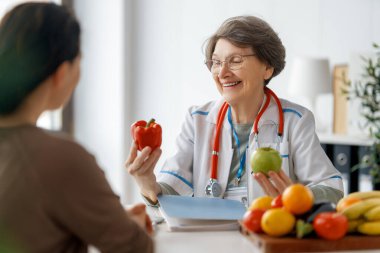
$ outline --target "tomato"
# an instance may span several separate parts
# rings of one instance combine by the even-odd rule
[[[280,193],[278,196],[274,198],[271,202],[271,208],[279,208],[283,207],[282,199],[282,195]]]
[[[246,212],[243,217],[243,226],[250,232],[258,233],[262,233],[263,231],[261,227],[261,221],[262,217],[266,210],[264,209],[257,208],[255,209],[246,211]]]
[[[348,219],[343,214],[335,212],[322,212],[317,215],[314,219],[313,223],[313,227],[318,236],[325,239],[332,240],[337,240],[343,237],[344,237],[348,230]]]

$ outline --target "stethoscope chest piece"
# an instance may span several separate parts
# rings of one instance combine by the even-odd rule
[[[222,192],[222,189],[219,183],[214,179],[210,179],[209,183],[206,185],[205,192],[207,196],[218,197],[220,197]]]

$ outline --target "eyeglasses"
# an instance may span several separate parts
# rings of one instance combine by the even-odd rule
[[[233,55],[225,59],[225,61],[215,60],[217,59],[206,60],[205,63],[210,72],[214,74],[219,74],[220,71],[224,62],[226,63],[229,70],[237,70],[241,68],[243,64],[244,60],[245,57],[254,56],[257,54],[251,54],[249,55]]]

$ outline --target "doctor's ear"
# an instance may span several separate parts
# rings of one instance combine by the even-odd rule
[[[267,65],[264,73],[264,80],[267,80],[271,78],[273,74],[274,70],[274,67]]]

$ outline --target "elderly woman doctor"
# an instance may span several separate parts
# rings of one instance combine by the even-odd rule
[[[129,157],[126,162],[126,167],[138,184],[142,194],[149,202],[156,203],[158,194],[175,194],[201,197],[204,196],[228,198],[250,203],[254,198],[264,194],[274,196],[281,194],[286,187],[297,182],[309,186],[317,200],[328,200],[336,202],[343,196],[343,185],[341,175],[333,166],[325,154],[316,135],[314,117],[310,111],[299,105],[278,98],[267,86],[271,79],[283,70],[285,63],[285,50],[279,37],[265,21],[253,16],[238,16],[226,20],[206,44],[206,64],[222,97],[217,101],[212,101],[201,106],[193,106],[187,112],[185,121],[176,142],[177,152],[163,164],[163,168],[155,174],[153,170],[161,154],[161,149],[151,150],[148,146],[138,155],[136,146],[132,145]],[[282,157],[282,169],[279,173],[269,172],[269,179],[261,173],[251,174],[249,158],[253,150],[263,146],[269,146],[277,149]]]

